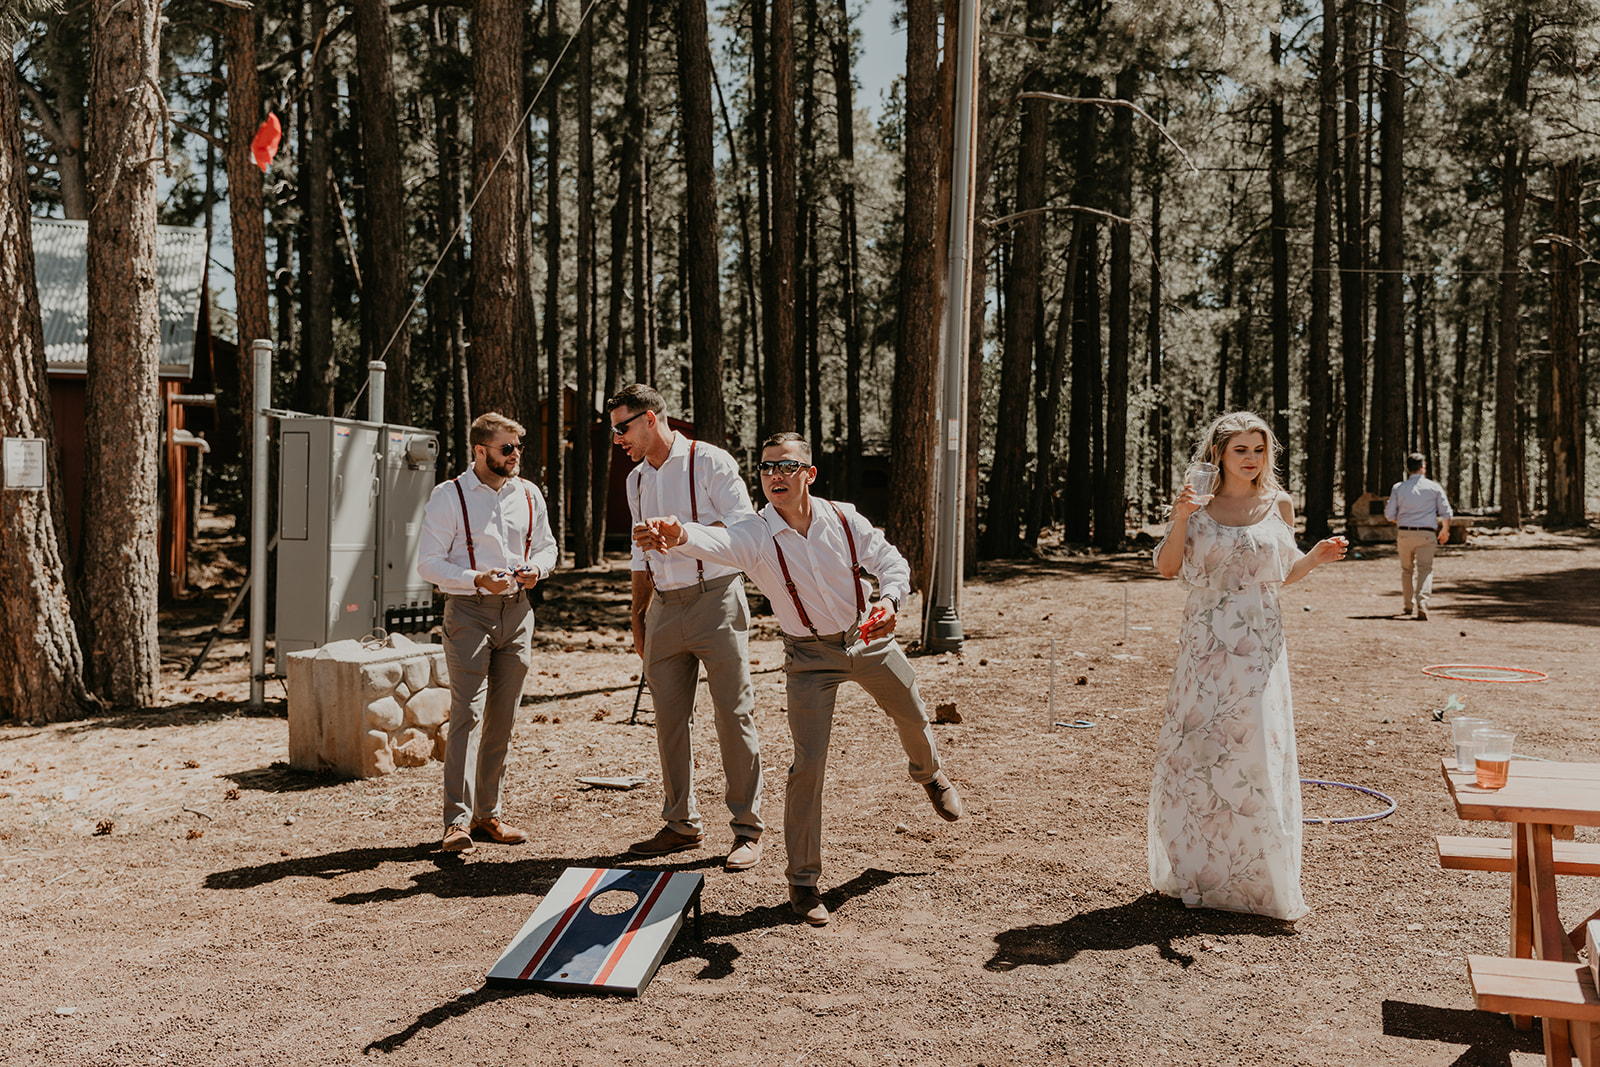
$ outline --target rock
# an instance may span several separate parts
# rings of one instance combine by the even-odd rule
[[[392,692],[401,679],[404,665],[402,661],[394,661],[364,664],[362,670],[363,695],[368,699],[387,695]]]
[[[403,661],[403,676],[404,684],[414,693],[426,689],[432,676],[431,656],[419,656]]]
[[[387,731],[372,729],[367,731],[363,739],[365,748],[362,772],[362,777],[368,777],[391,774],[396,769]]]
[[[392,760],[397,767],[419,767],[428,764],[434,746],[432,740],[427,733],[416,729],[407,729],[397,738],[392,750]]]
[[[386,696],[370,703],[367,708],[365,718],[368,728],[389,732],[401,727],[405,720],[405,712],[400,703],[392,697]]]
[[[954,702],[937,704],[935,712],[935,723],[961,723],[963,719]]]
[[[435,728],[448,719],[451,705],[451,694],[447,689],[429,688],[416,693],[408,700],[405,707],[405,722],[429,729]]]
[[[450,679],[446,656],[442,654],[430,657],[433,671],[433,685],[447,689],[450,685]]]

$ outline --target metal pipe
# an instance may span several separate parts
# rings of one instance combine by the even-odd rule
[[[369,404],[368,422],[380,424],[384,422],[384,392],[386,372],[386,363],[381,360],[371,360],[369,366],[368,394]]]
[[[924,620],[923,646],[935,651],[960,651],[964,638],[958,612],[961,588],[965,512],[966,396],[970,297],[972,278],[970,255],[975,213],[977,47],[979,16],[976,0],[961,0],[957,59],[953,175],[944,328],[941,340],[941,383],[936,411],[936,433],[940,435],[938,488],[935,506],[934,568]]]
[[[271,379],[272,345],[271,340],[257,339],[252,342],[253,371],[252,462],[251,566],[252,593],[250,597],[250,709],[264,708],[267,605],[266,600],[268,549],[268,476],[269,452],[267,411],[271,408]]]

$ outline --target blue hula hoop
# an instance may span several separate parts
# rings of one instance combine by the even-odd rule
[[[1331,818],[1302,818],[1303,824],[1317,824],[1321,825],[1350,823],[1375,820],[1384,818],[1398,810],[1396,800],[1381,792],[1367,787],[1348,783],[1310,778],[1301,778],[1301,783],[1343,788],[1367,794],[1386,802],[1389,806],[1381,812],[1354,816]]]

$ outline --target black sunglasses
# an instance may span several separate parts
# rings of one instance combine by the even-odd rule
[[[507,443],[500,446],[498,450],[503,457],[509,457],[522,451],[523,447],[521,443]]]
[[[611,431],[614,436],[621,437],[626,434],[628,425],[635,420],[644,416],[648,412],[648,408],[612,426]]]
[[[792,475],[805,468],[808,464],[792,459],[782,460],[763,460],[758,462],[757,469],[764,474],[778,472],[786,476]]]

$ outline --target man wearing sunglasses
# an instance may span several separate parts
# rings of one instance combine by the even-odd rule
[[[663,777],[663,826],[654,836],[630,845],[630,854],[656,857],[700,846],[704,826],[694,797],[691,731],[700,666],[705,665],[735,842],[724,862],[729,871],[749,870],[760,860],[762,775],[748,652],[749,610],[738,568],[633,548],[631,595],[633,638],[655,706],[657,742]],[[605,403],[614,439],[637,465],[627,476],[626,492],[635,525],[646,515],[683,512],[708,525],[725,526],[757,518],[737,463],[728,452],[705,441],[691,441],[670,428],[659,391],[637,383],[624,389]]]
[[[475,836],[504,844],[522,843],[527,833],[501,820],[501,787],[512,728],[529,667],[534,618],[526,592],[551,573],[557,562],[557,546],[549,525],[545,501],[538,487],[518,476],[524,427],[500,414],[488,412],[469,427],[473,465],[456,478],[436,486],[425,509],[417,573],[445,593],[444,643],[452,693],[443,777],[445,852],[471,852]],[[469,755],[476,752],[475,766],[468,770]]]
[[[899,607],[909,590],[910,568],[902,555],[854,507],[812,496],[809,489],[817,474],[808,443],[796,433],[778,433],[764,441],[759,476],[769,505],[759,514],[762,520],[719,530],[673,516],[652,518],[635,529],[635,544],[643,549],[742,567],[769,598],[784,635],[788,719],[795,751],[786,787],[785,828],[791,908],[804,922],[821,927],[830,917],[820,895],[822,802],[825,768],[837,689],[845,680],[859,683],[894,722],[913,780],[923,786],[937,814],[950,822],[963,816],[961,801],[941,766],[912,666],[893,637]],[[868,615],[865,598],[872,588],[861,572],[876,574],[881,589],[877,607]]]

